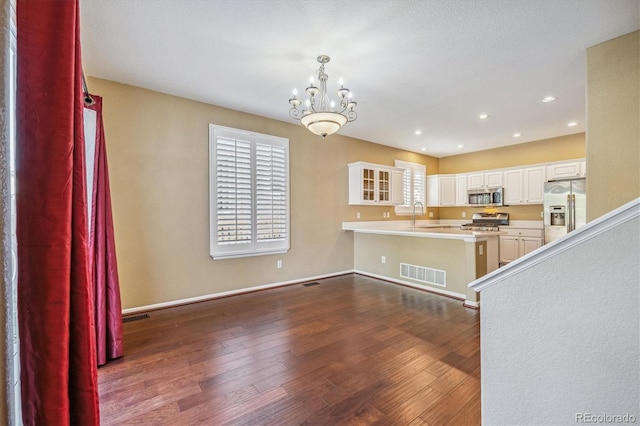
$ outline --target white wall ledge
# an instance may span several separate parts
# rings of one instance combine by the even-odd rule
[[[543,246],[528,254],[470,283],[469,287],[478,292],[484,289],[497,284],[518,273],[562,252],[563,252],[612,228],[640,216],[640,198],[637,198],[624,205],[588,223],[563,237]]]

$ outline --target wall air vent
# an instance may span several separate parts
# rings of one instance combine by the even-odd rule
[[[446,271],[437,269],[403,263],[400,263],[400,277],[443,287],[446,287]]]
[[[122,318],[122,322],[125,323],[139,320],[151,318],[149,314],[138,314],[140,315],[135,315],[124,317]]]

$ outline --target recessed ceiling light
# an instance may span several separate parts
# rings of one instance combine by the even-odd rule
[[[484,113],[479,115],[478,114],[478,119],[481,120],[486,120],[491,116],[488,114]]]
[[[462,144],[461,144],[457,145],[458,150],[459,149],[461,149],[465,146]]]
[[[422,131],[421,130],[417,130],[413,133],[415,133],[415,135],[421,135],[422,133]]]
[[[513,134],[514,139],[515,138],[518,138],[522,136],[522,134],[521,133],[517,133],[517,132]]]
[[[573,127],[578,125],[578,123],[574,121],[567,123],[567,127]]]
[[[547,96],[540,101],[543,103],[549,103],[555,101],[557,98],[554,96]]]
[[[421,148],[421,151],[425,152],[427,149],[425,148]]]

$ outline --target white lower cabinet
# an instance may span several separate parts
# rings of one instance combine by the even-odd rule
[[[543,229],[517,228],[508,228],[500,227],[501,231],[506,231],[507,235],[501,235],[499,248],[501,264],[510,262],[535,250],[543,245]]]

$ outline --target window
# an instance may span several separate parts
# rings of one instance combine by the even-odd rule
[[[424,207],[426,207],[426,167],[425,165],[397,160],[395,160],[395,166],[404,169],[403,180],[403,204],[394,206],[396,215],[405,215],[412,214],[414,203],[421,202]]]
[[[210,254],[215,259],[260,255],[286,252],[289,248],[290,233],[289,204],[289,143],[288,139],[219,126],[211,124],[209,131],[210,173]]]

